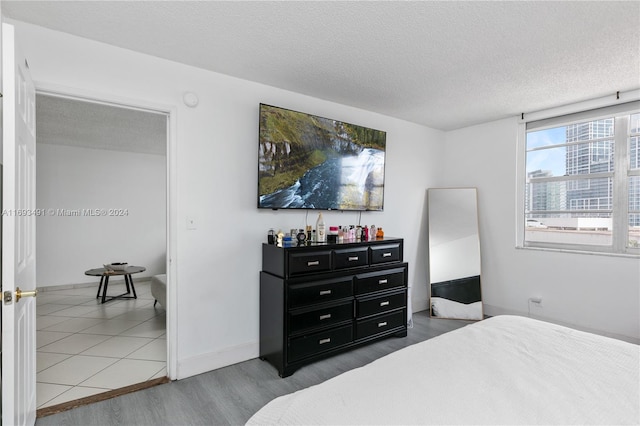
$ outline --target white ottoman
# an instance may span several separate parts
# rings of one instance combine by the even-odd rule
[[[152,295],[155,299],[154,308],[158,302],[166,309],[166,274],[162,274],[160,275],[156,275],[151,278],[151,282],[150,286]]]

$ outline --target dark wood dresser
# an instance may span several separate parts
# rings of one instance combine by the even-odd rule
[[[276,368],[281,377],[289,376],[299,368],[312,362],[378,339],[394,336],[406,337],[408,263],[403,263],[403,239],[386,238],[381,240],[363,242],[325,243],[310,243],[282,247],[266,244],[262,245],[262,270],[260,274],[260,358],[269,362]]]

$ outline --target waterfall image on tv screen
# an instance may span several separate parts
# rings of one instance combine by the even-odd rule
[[[383,210],[386,132],[272,106],[260,104],[259,143],[258,207],[276,209],[363,210]]]

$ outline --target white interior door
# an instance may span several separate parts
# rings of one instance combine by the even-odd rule
[[[36,303],[33,297],[20,297],[20,290],[25,293],[21,296],[32,295],[28,292],[35,289],[35,164],[35,88],[29,74],[26,60],[15,47],[14,26],[2,23],[3,133],[3,159],[2,274],[2,425],[34,425],[36,406],[35,315]]]

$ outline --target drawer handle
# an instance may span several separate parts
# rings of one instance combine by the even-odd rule
[[[387,284],[388,282],[388,280],[386,279],[382,279],[378,281],[378,284]]]
[[[378,323],[378,327],[383,327],[387,325],[387,322],[380,322],[382,323]]]
[[[317,260],[315,261],[309,261],[307,262],[307,266],[317,266],[319,265],[319,261]]]
[[[351,256],[353,257],[348,257],[348,261],[356,261],[360,258],[357,256]]]
[[[391,303],[388,301],[383,301],[385,302],[381,302],[380,304],[381,308],[383,306],[387,306]]]
[[[321,320],[330,319],[332,315],[330,314],[323,314],[325,315],[320,315],[319,319]]]
[[[385,257],[391,257],[392,255],[392,253],[388,252],[387,253],[383,253],[382,255],[383,259]]]
[[[332,292],[332,290],[321,290],[319,293],[319,295],[330,295]]]
[[[326,338],[324,339],[319,340],[319,343],[320,345],[332,342],[330,338]]]

